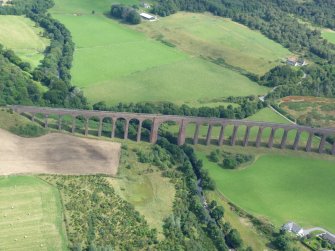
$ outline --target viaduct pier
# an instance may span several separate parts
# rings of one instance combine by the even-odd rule
[[[220,132],[216,142],[219,146],[226,144],[234,146],[237,142],[238,132],[239,128],[244,128],[243,137],[240,143],[243,146],[252,146],[259,147],[265,144],[268,148],[277,147],[280,149],[290,148],[298,151],[302,133],[307,133],[308,137],[307,141],[303,148],[307,152],[312,151],[312,144],[314,136],[320,137],[320,141],[316,150],[319,153],[329,153],[335,156],[335,141],[330,148],[326,151],[327,137],[331,136],[335,136],[335,129],[325,128],[315,128],[304,126],[251,121],[245,120],[234,120],[217,118],[197,117],[167,115],[149,114],[114,112],[105,111],[77,110],[58,108],[46,108],[14,105],[9,107],[19,114],[25,113],[34,121],[37,114],[44,116],[44,126],[48,128],[48,117],[53,116],[58,116],[58,129],[62,130],[62,116],[72,116],[72,133],[76,133],[76,120],[79,116],[85,118],[85,135],[89,134],[88,125],[90,119],[94,118],[98,119],[99,123],[98,136],[102,135],[103,120],[107,118],[111,121],[111,128],[110,137],[115,137],[116,122],[119,120],[124,120],[124,139],[128,139],[128,130],[131,121],[136,121],[138,125],[137,128],[137,142],[141,141],[141,133],[143,121],[151,120],[150,143],[155,144],[158,138],[159,129],[160,125],[166,122],[174,122],[179,125],[178,140],[178,145],[184,145],[186,138],[186,127],[190,124],[195,124],[195,130],[192,139],[194,144],[198,144],[200,128],[203,125],[208,125],[207,135],[205,139],[205,145],[211,144],[213,127],[220,127]],[[283,130],[279,146],[274,144],[275,135],[277,130]],[[250,143],[250,133],[252,128],[256,128],[257,134],[255,142]],[[293,144],[288,145],[288,133],[292,131],[295,133]],[[265,140],[262,138],[265,128],[270,128],[270,136]],[[228,139],[225,133],[228,126],[233,126],[232,133]]]

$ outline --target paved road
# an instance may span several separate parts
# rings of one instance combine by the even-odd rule
[[[314,231],[321,231],[327,233],[331,236],[335,238],[335,235],[324,229],[319,227],[313,227],[315,228],[305,229],[303,232],[304,236],[309,234],[310,233]]]

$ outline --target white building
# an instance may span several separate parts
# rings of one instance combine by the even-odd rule
[[[143,19],[151,21],[156,21],[157,19],[157,17],[149,14],[147,13],[143,13],[145,12],[141,13],[140,14],[140,15]]]
[[[286,62],[287,62],[288,65],[295,66],[295,67],[298,66],[304,66],[308,64],[308,63],[305,59],[296,57],[297,56],[292,56],[288,57]]]
[[[151,8],[150,4],[148,3],[143,2],[142,5],[143,7],[147,9]]]
[[[297,235],[298,236],[302,237],[304,236],[304,232],[303,228],[300,227],[300,226],[293,222],[289,222],[284,225],[283,225],[282,229],[286,231],[291,232]]]

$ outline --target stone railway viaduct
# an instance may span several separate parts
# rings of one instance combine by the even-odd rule
[[[88,135],[88,123],[90,118],[99,118],[99,123],[98,136],[101,137],[103,121],[106,118],[110,118],[112,122],[111,138],[115,136],[115,129],[116,121],[121,119],[125,120],[124,135],[124,139],[128,139],[128,132],[130,121],[138,120],[137,141],[141,141],[141,135],[142,123],[146,120],[152,121],[150,136],[150,142],[154,144],[158,138],[158,131],[161,124],[167,122],[176,122],[179,126],[178,141],[178,145],[184,145],[186,137],[186,128],[188,124],[194,123],[196,127],[193,138],[193,143],[197,145],[199,137],[199,130],[201,125],[209,125],[205,142],[207,146],[211,143],[213,126],[221,126],[220,134],[218,140],[218,145],[229,144],[235,146],[237,139],[237,133],[240,126],[246,127],[242,142],[243,146],[251,145],[249,141],[250,132],[252,127],[259,128],[254,146],[260,147],[262,143],[266,143],[268,148],[274,147],[274,139],[276,131],[280,129],[284,130],[279,147],[282,149],[288,148],[287,141],[288,133],[292,130],[296,131],[294,142],[290,147],[294,150],[298,150],[302,132],[307,132],[309,136],[306,144],[304,147],[305,151],[310,152],[312,149],[313,136],[320,136],[320,142],[317,151],[319,153],[325,153],[326,139],[329,136],[335,136],[335,130],[326,128],[314,128],[303,126],[250,121],[244,120],[233,120],[217,118],[193,117],[166,115],[149,114],[127,113],[101,111],[77,110],[58,108],[47,108],[23,106],[8,106],[18,113],[29,114],[33,122],[36,115],[41,114],[45,117],[44,124],[47,129],[48,125],[48,117],[52,115],[58,116],[58,129],[62,130],[62,117],[67,115],[73,117],[72,128],[72,133],[75,133],[76,127],[76,118],[80,116],[85,118],[85,135]],[[265,128],[270,128],[271,132],[267,142],[262,142],[262,135]],[[233,126],[233,131],[229,140],[225,139],[225,128],[228,126]],[[330,154],[335,155],[335,142],[330,149]]]

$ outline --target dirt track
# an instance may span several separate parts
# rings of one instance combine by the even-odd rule
[[[81,138],[62,134],[54,133],[37,138],[23,138],[12,134],[4,130],[0,129],[0,175],[27,173],[60,174],[91,174],[102,173],[112,175],[116,175],[119,162],[120,148],[120,143],[115,143]]]

